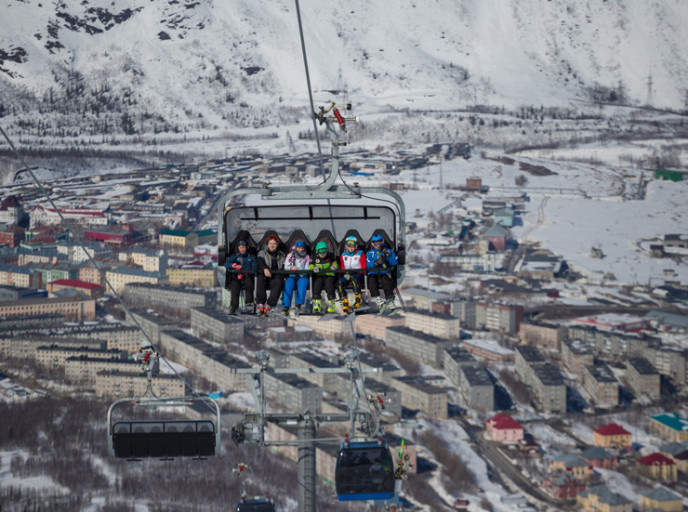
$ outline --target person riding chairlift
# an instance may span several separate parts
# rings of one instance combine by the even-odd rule
[[[237,252],[229,257],[225,263],[226,273],[225,286],[231,293],[229,314],[235,314],[238,308],[240,292],[242,288],[245,293],[245,308],[253,311],[254,291],[254,276],[257,269],[257,261],[255,257],[248,252],[248,242],[245,240],[239,240],[236,245]]]
[[[282,288],[283,278],[282,274],[273,274],[273,271],[280,270],[283,268],[285,257],[283,252],[279,250],[279,238],[275,235],[271,235],[268,239],[264,249],[259,252],[258,257],[258,266],[257,281],[256,300],[258,304],[258,313],[264,315],[277,305]],[[269,300],[267,297],[267,291],[268,287],[270,291]]]
[[[283,297],[282,302],[283,310],[283,314],[288,315],[291,306],[292,298],[294,291],[296,292],[295,303],[296,310],[299,311],[305,302],[306,293],[309,286],[309,278],[307,274],[303,273],[293,274],[289,274],[284,283]],[[292,250],[286,257],[284,269],[288,271],[294,271],[309,270],[311,260],[307,252],[305,241],[299,240],[293,245]]]
[[[335,292],[335,274],[331,271],[339,269],[333,254],[329,252],[327,242],[321,241],[316,244],[314,259],[313,258],[309,267],[313,274],[313,289],[312,312],[317,314],[322,312],[321,296],[324,287],[328,299],[327,308],[327,313],[333,313],[336,311]]]
[[[363,300],[361,290],[363,289],[364,277],[362,273],[351,272],[341,275],[337,281],[338,287],[337,287],[342,307],[342,311],[346,314],[350,313],[351,309],[346,290],[347,286],[351,286],[354,293],[354,300],[353,309],[357,309],[363,304]],[[364,251],[358,248],[358,240],[354,235],[346,237],[344,250],[340,256],[340,268],[346,270],[360,270],[366,268],[366,257]]]
[[[397,265],[398,260],[396,254],[384,244],[384,238],[378,234],[371,237],[371,248],[366,254],[366,265],[369,271],[368,278],[368,288],[372,298],[379,308],[384,307],[392,312],[396,307],[394,300],[394,282],[392,276],[393,267]],[[385,300],[380,295],[380,288],[382,288],[385,294]]]

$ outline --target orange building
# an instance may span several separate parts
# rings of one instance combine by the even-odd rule
[[[658,452],[657,452],[641,458],[636,461],[636,470],[641,474],[654,479],[665,481],[675,482],[677,479],[677,467],[673,460]]]
[[[600,447],[627,451],[628,452],[632,451],[632,434],[616,423],[611,423],[602,426],[594,430],[593,435],[593,442]]]

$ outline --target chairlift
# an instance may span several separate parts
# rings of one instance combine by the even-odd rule
[[[383,440],[350,442],[345,440],[342,444],[337,460],[335,476],[336,491],[339,501],[378,501],[391,500],[395,494],[395,482],[393,458],[387,445]]]
[[[382,187],[361,187],[357,183],[336,185],[335,181],[339,176],[339,146],[346,144],[338,140],[334,127],[335,122],[341,126],[347,121],[354,120],[343,118],[334,102],[327,110],[321,109],[315,118],[326,124],[332,143],[332,167],[328,178],[319,185],[273,186],[268,184],[261,188],[242,188],[230,192],[219,202],[218,221],[218,278],[221,285],[225,284],[224,262],[236,249],[236,243],[242,239],[247,240],[251,251],[261,250],[270,235],[277,235],[281,243],[280,249],[288,251],[296,240],[301,239],[311,248],[320,241],[326,241],[330,249],[338,256],[347,235],[355,234],[365,246],[375,234],[381,234],[388,246],[396,252],[398,259],[395,278],[397,283],[402,282],[405,262],[405,205],[400,196],[393,190]],[[330,110],[334,110],[335,117],[325,117]]]
[[[159,458],[166,459],[178,457],[186,457],[203,458],[212,456],[219,452],[220,442],[220,410],[216,402],[208,397],[182,397],[168,398],[144,397],[142,398],[125,398],[115,401],[108,410],[108,451],[112,457],[135,460],[145,458]],[[190,407],[197,402],[202,403],[215,412],[215,419],[190,420],[186,419],[120,420],[113,423],[113,411],[124,404],[131,404],[137,407],[152,407],[156,410],[165,407]]]

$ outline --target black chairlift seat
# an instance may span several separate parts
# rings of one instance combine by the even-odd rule
[[[203,458],[215,455],[219,450],[220,437],[219,408],[213,400],[206,397],[184,397],[171,399],[149,399],[131,398],[118,400],[110,406],[108,413],[108,450],[111,455],[117,458],[131,459],[188,457]],[[112,423],[112,411],[122,404],[131,403],[138,405],[145,404],[159,406],[189,405],[194,401],[200,400],[215,408],[216,420],[204,420],[122,420]]]
[[[339,501],[361,501],[390,500],[394,497],[395,491],[394,465],[392,456],[386,444],[382,441],[364,441],[362,442],[344,442],[340,450],[337,461],[335,477],[336,489]]]
[[[236,512],[275,512],[274,504],[271,500],[265,499],[246,499],[248,500],[243,500],[237,505]]]

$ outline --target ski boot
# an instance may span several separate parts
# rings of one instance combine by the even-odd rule
[[[335,299],[329,299],[328,302],[327,313],[335,313],[336,311],[336,303]]]
[[[354,296],[354,300],[353,309],[357,309],[361,307],[363,304],[362,294],[358,293],[357,292]]]
[[[349,314],[351,313],[351,309],[350,304],[347,297],[345,297],[341,299],[341,304],[342,312],[345,314]]]
[[[396,309],[396,305],[394,296],[390,298],[386,299],[384,304],[383,307],[385,312],[389,314],[392,314]]]
[[[282,314],[286,316],[289,316],[290,308],[285,306],[286,307],[282,307]]]
[[[320,314],[321,312],[321,300],[317,299],[316,299],[312,301],[312,313],[316,314]]]

